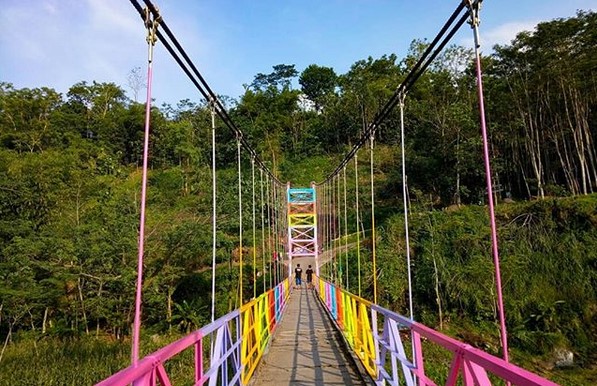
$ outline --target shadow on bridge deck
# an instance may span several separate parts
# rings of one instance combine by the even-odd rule
[[[275,333],[267,354],[263,358],[251,383],[253,385],[362,385],[367,384],[359,372],[342,339],[319,300],[315,291],[303,289],[292,292],[282,321]]]

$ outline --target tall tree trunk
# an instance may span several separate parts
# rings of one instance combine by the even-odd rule
[[[569,142],[563,137],[562,143],[564,151],[564,156],[566,160],[571,178],[571,193],[574,195],[578,195],[580,191],[580,188],[574,171],[576,167],[574,160],[572,156],[572,152],[570,148],[571,146]]]
[[[99,337],[100,329],[100,323],[99,312],[98,315],[96,319],[96,337]],[[101,280],[99,281],[98,296],[98,300],[101,299],[103,287],[103,281]]]
[[[523,153],[528,155],[533,173],[537,182],[537,195],[542,198],[544,197],[543,176],[543,167],[541,149],[542,151],[541,138],[537,125],[536,115],[534,111],[531,107],[531,100],[535,99],[530,94],[530,88],[527,74],[523,74],[519,72],[518,74],[520,79],[523,96],[522,98],[518,97],[509,81],[508,85],[512,94],[517,110],[522,122],[523,137]],[[525,184],[529,184],[525,177]]]
[[[89,332],[89,328],[84,301],[82,290],[81,279],[79,276],[77,283],[78,290],[79,294],[79,298],[81,303],[82,312],[83,320],[85,327],[85,331],[88,336]]]
[[[557,135],[554,135],[554,142],[557,155],[560,162],[560,165],[563,171],[566,182],[566,185],[569,191],[574,194],[574,177],[570,167],[567,163],[563,156],[561,147],[560,142],[557,137]]]
[[[584,139],[578,129],[578,108],[577,101],[575,101],[575,93],[573,89],[564,85],[564,81],[562,79],[562,94],[564,98],[564,104],[567,122],[569,130],[571,131],[577,159],[579,163],[580,177],[581,193],[586,195],[588,191],[586,182],[587,180],[586,170],[585,149]]]
[[[443,331],[443,314],[441,297],[439,287],[439,275],[436,261],[435,257],[433,258],[434,270],[435,288],[436,298],[436,302],[438,307],[439,325],[439,329]]]
[[[49,309],[47,306],[44,311],[44,314],[42,322],[42,334],[45,334],[46,332],[46,326],[49,310]]]
[[[168,330],[170,331],[172,326],[171,321],[172,323],[172,299],[173,291],[171,286],[168,286],[167,291],[167,312]]]
[[[12,337],[13,323],[9,323],[9,329],[3,345],[2,351],[0,353],[0,364],[7,346],[10,341],[11,337]]]

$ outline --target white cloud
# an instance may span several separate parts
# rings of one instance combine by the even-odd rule
[[[57,12],[57,8],[55,2],[56,1],[44,1],[43,5],[43,9],[51,14],[55,14]]]
[[[141,20],[136,11],[131,7],[129,3],[121,0],[86,0],[89,7],[91,23],[93,28],[102,31],[110,31],[115,30],[120,34],[124,33],[130,36],[139,36]]]
[[[82,80],[106,82],[114,82],[126,87],[126,75],[133,67],[145,64],[146,54],[145,29],[141,20],[129,3],[121,0],[88,0],[83,2],[74,0],[46,0],[36,8],[28,1],[12,2],[3,7],[0,17],[0,80],[14,83],[16,87],[35,87],[48,86],[64,93],[75,83]]]
[[[128,1],[121,0],[9,0],[0,7],[0,81],[13,83],[17,88],[47,86],[65,94],[75,82],[83,81],[114,82],[128,91],[127,74],[135,67],[145,68],[147,63],[146,30],[140,17]],[[213,23],[207,23],[197,14],[204,15],[197,7],[191,10],[178,6],[177,2],[163,0],[161,10],[168,24],[215,92],[224,93],[240,87],[240,81],[229,73],[228,66],[236,58],[209,28],[213,28]],[[158,101],[174,102],[182,98],[199,98],[198,93],[159,41],[155,49],[154,95]]]
[[[540,21],[522,21],[520,22],[512,22],[506,23],[486,31],[481,35],[482,43],[485,46],[492,47],[497,44],[502,45],[510,44],[517,34],[523,31],[533,31],[535,27]]]
[[[484,51],[490,51],[496,44],[501,45],[505,45],[510,44],[517,34],[523,31],[533,31],[539,22],[540,21],[516,21],[502,24],[492,28],[488,29],[483,28],[483,24],[481,24],[479,36],[480,36],[481,49]],[[462,38],[459,42],[460,45],[471,48],[473,47],[473,38],[469,34],[466,38]]]
[[[115,82],[126,88],[126,74],[134,67],[145,63],[146,53],[145,31],[142,20],[128,2],[117,0],[86,0],[85,23],[81,26],[80,35],[71,40],[78,54],[77,60],[82,67],[82,73],[86,79]]]

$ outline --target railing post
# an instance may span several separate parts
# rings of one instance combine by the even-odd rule
[[[154,386],[155,384],[155,375],[154,371],[152,371],[142,375],[133,382],[133,386]]]
[[[448,376],[448,378],[446,382],[446,386],[451,386],[455,385],[458,379],[459,371],[462,364],[462,353],[458,352],[454,353],[454,354],[450,368],[450,372]]]
[[[330,310],[335,320],[337,321],[338,317],[337,316],[336,294],[336,287],[332,285],[330,285],[330,298],[331,310]]]
[[[203,339],[202,339],[195,343],[195,383],[199,382],[203,375],[203,347],[202,343]]]
[[[240,344],[236,344],[236,355],[235,360],[236,366],[236,370],[235,374],[239,374],[239,382],[242,383],[242,377],[244,370],[244,365],[242,355],[243,355],[242,348],[242,319],[240,309],[239,313],[235,319],[235,326],[236,338],[235,342],[240,342]]]
[[[416,369],[414,373],[417,377],[418,382],[417,382],[419,386],[427,385],[424,368],[423,355],[422,350],[421,337],[419,333],[411,330],[412,334],[412,341],[414,352],[414,356],[413,361]]]
[[[343,331],[344,327],[344,313],[343,294],[343,290],[337,288],[336,293],[337,317],[337,323]]]
[[[382,385],[383,383],[380,376],[380,371],[379,369],[382,364],[381,357],[381,353],[379,343],[378,323],[377,312],[371,308],[371,313],[372,333],[374,341],[375,359],[376,372],[375,381],[377,385]]]

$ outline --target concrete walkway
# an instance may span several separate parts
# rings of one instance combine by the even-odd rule
[[[352,359],[344,347],[344,342],[321,304],[316,297],[317,293],[313,290],[303,289],[294,289],[290,296],[288,307],[270,345],[269,350],[258,367],[251,384],[256,386],[267,385],[362,385],[366,384],[356,368]]]

